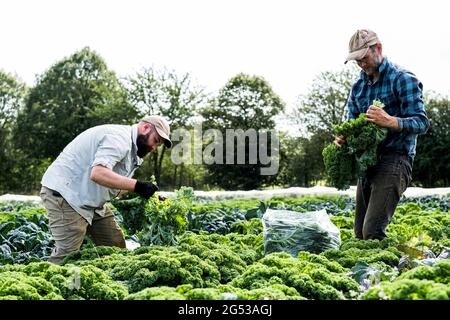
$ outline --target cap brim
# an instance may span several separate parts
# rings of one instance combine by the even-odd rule
[[[369,49],[369,47],[367,47],[353,52],[348,55],[346,60],[344,63],[345,65],[348,61],[355,60],[359,60],[363,58],[365,56]]]
[[[172,143],[171,140],[167,139],[164,139],[164,144],[166,148],[170,148],[172,147]]]
[[[156,128],[156,130],[160,137],[164,140],[164,144],[166,148],[171,148],[172,146],[172,142],[169,138],[165,133],[161,131]]]

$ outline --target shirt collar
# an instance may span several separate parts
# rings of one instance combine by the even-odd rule
[[[136,160],[137,160],[137,164],[138,166],[142,164],[143,161],[144,160],[137,155],[137,146],[138,128],[138,124],[135,124],[131,126],[131,130],[132,146],[132,153]]]
[[[383,57],[383,61],[379,68],[380,75],[384,73],[386,70],[389,63],[388,59],[387,57]]]

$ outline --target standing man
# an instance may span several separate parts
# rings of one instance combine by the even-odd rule
[[[361,69],[360,78],[352,87],[351,93],[348,101],[348,118],[355,119],[361,113],[366,113],[367,120],[381,127],[388,128],[388,136],[380,146],[378,163],[374,166],[369,168],[363,178],[358,179],[356,199],[355,224],[354,229],[356,238],[363,239],[382,239],[386,237],[385,231],[392,217],[401,196],[411,182],[413,161],[416,153],[417,134],[425,134],[429,126],[429,121],[425,112],[422,92],[423,86],[413,73],[403,69],[389,61],[382,53],[382,46],[375,32],[367,29],[358,30],[351,38],[349,44],[349,53],[345,63],[354,59]],[[376,98],[385,104],[384,110],[371,105]],[[336,136],[335,143],[339,146],[346,141],[344,136]]]
[[[46,171],[41,181],[42,187],[40,194],[44,206],[48,212],[49,223],[52,235],[55,241],[55,247],[48,261],[57,264],[72,251],[79,250],[86,234],[89,234],[96,245],[113,246],[125,248],[125,240],[122,231],[116,222],[113,213],[105,204],[119,194],[121,190],[133,191],[148,199],[158,190],[157,186],[148,181],[139,181],[132,178],[135,171],[141,164],[145,155],[156,150],[162,143],[169,149],[172,145],[170,138],[170,127],[166,120],[159,116],[148,116],[132,126],[122,125],[102,125],[91,128],[78,135],[73,141],[68,144],[62,152]]]

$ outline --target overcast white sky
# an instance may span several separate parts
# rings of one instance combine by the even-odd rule
[[[263,76],[288,105],[293,105],[298,95],[306,93],[315,76],[324,71],[341,69],[347,53],[349,39],[357,28],[371,28],[379,35],[384,47],[384,52],[391,60],[413,71],[424,84],[424,88],[446,94],[450,93],[448,77],[450,70],[450,2],[434,0],[325,1],[245,0],[146,0],[1,0],[0,5],[0,27],[2,38],[0,54],[0,69],[16,74],[30,86],[34,84],[35,78],[57,61],[86,46],[98,52],[120,77],[129,75],[143,67],[170,68],[182,73],[190,72],[195,79],[210,92],[218,90],[231,77],[240,72]]]

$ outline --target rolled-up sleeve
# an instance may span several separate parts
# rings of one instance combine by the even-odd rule
[[[423,98],[423,85],[412,73],[404,72],[397,78],[396,85],[396,89],[399,97],[402,116],[398,118],[398,122],[400,130],[417,134],[422,134],[426,133],[429,127],[429,120],[425,111],[425,106]]]
[[[123,159],[124,159],[128,152],[129,152],[128,143],[119,137],[115,136],[111,134],[106,134],[99,142],[91,168],[98,165],[104,166],[112,170],[115,165]]]

